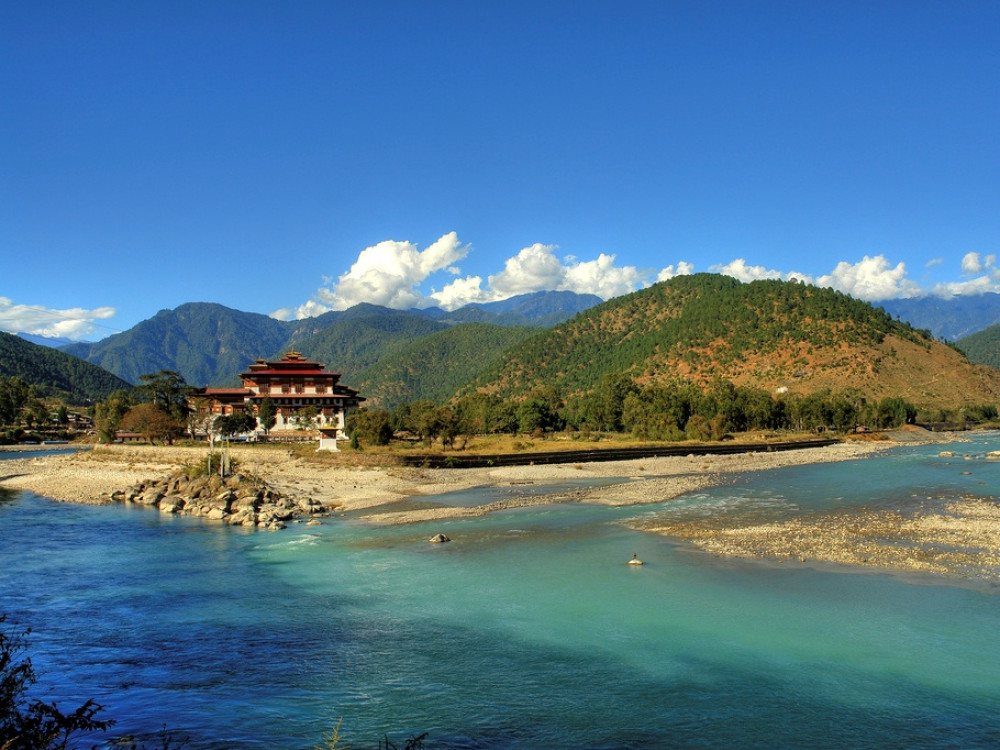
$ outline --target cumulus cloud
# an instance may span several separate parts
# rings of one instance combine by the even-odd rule
[[[422,251],[410,242],[385,241],[363,250],[349,270],[335,280],[327,280],[309,301],[295,308],[285,308],[271,313],[272,317],[285,320],[315,316],[330,310],[344,310],[362,301],[397,309],[423,308],[434,305],[450,310],[472,303],[483,303],[539,291],[571,291],[582,294],[594,294],[605,299],[629,293],[648,284],[650,274],[633,266],[617,266],[614,255],[601,253],[596,259],[581,261],[572,256],[558,257],[557,246],[538,243],[525,247],[504,262],[503,269],[487,278],[485,286],[481,275],[462,276],[458,265],[472,249],[460,243],[455,232],[450,232]],[[458,277],[443,286],[426,294],[419,288],[435,275],[443,272]],[[678,266],[690,270],[690,263]]]
[[[962,271],[967,274],[976,274],[985,272],[995,267],[997,256],[993,254],[982,256],[977,252],[970,252],[963,256],[961,265]]]
[[[860,299],[872,301],[918,296],[922,291],[919,285],[906,277],[905,263],[901,262],[894,266],[882,255],[871,257],[866,255],[862,260],[854,264],[841,261],[830,274],[819,277],[815,282],[820,286],[833,288]]]
[[[349,270],[335,279],[326,279],[311,299],[299,306],[275,311],[272,316],[280,319],[307,318],[332,310],[342,310],[364,301],[396,309],[424,308],[434,305],[450,311],[471,303],[484,303],[540,291],[571,291],[581,294],[593,294],[606,299],[630,293],[653,283],[696,272],[694,264],[682,260],[658,271],[617,264],[615,254],[601,253],[593,260],[580,260],[572,255],[559,256],[557,245],[537,243],[524,247],[504,261],[500,270],[484,279],[479,275],[463,275],[459,265],[473,249],[461,243],[455,232],[449,232],[422,251],[414,243],[387,240],[362,250]],[[747,282],[764,279],[795,280],[832,288],[863,300],[875,301],[931,294],[947,297],[1000,290],[1000,271],[995,254],[968,253],[962,258],[961,269],[968,278],[954,283],[942,283],[929,289],[908,278],[905,262],[893,264],[883,255],[865,256],[858,262],[841,261],[827,274],[817,276],[752,264],[742,257],[707,269]],[[442,275],[454,277],[439,287],[429,286]],[[940,257],[927,262],[928,267],[942,265]]]
[[[694,273],[695,267],[690,262],[680,261],[676,265],[671,264],[662,269],[658,274],[656,280],[660,282],[669,280],[678,276],[689,275]]]
[[[976,252],[971,252],[962,257],[961,268],[965,276],[973,276],[961,281],[939,283],[933,288],[931,293],[935,295],[948,298],[961,295],[981,294],[989,292],[1000,293],[1000,269],[997,265],[997,254],[980,255]]]
[[[744,282],[748,282],[766,279],[797,280],[812,283],[812,277],[795,271],[784,272],[757,265],[749,265],[744,258],[738,258],[725,265],[718,264],[710,267],[710,271],[730,276]]]
[[[594,294],[605,299],[630,293],[646,283],[647,274],[632,266],[615,266],[615,255],[601,253],[596,260],[579,261],[571,255],[561,259],[556,256],[556,246],[537,244],[519,250],[517,255],[506,261],[503,271],[489,277],[489,285],[496,299],[504,299],[515,295],[547,290],[572,291],[581,294]]]
[[[0,329],[12,333],[25,333],[53,338],[65,338],[78,340],[94,333],[98,327],[97,321],[111,318],[117,312],[113,307],[102,307],[89,310],[81,308],[53,309],[38,306],[15,304],[10,298],[0,297]]]
[[[288,309],[276,311],[272,316],[284,319],[310,317],[332,310],[344,310],[363,302],[399,309],[423,307],[433,304],[416,288],[432,275],[442,271],[454,274],[459,271],[453,265],[468,254],[470,246],[461,244],[455,231],[443,236],[422,251],[413,243],[387,240],[362,250],[354,264],[334,282],[317,290],[313,298],[293,311]]]

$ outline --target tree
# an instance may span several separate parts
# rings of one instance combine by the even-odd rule
[[[49,413],[44,403],[38,399],[32,396],[28,400],[23,409],[23,415],[29,429],[36,425],[42,426],[49,421]]]
[[[363,441],[378,446],[388,445],[392,438],[393,432],[389,413],[384,410],[370,409],[362,409],[351,414],[347,419],[346,429],[353,442]]]
[[[121,421],[133,404],[132,394],[128,391],[120,390],[111,394],[106,400],[95,405],[93,414],[95,427],[97,431],[99,441],[103,443],[109,443],[113,442]]]
[[[228,447],[232,436],[249,432],[255,429],[257,425],[257,419],[247,412],[237,412],[232,414],[219,416],[214,420],[213,427],[214,431],[225,438],[225,448],[220,465],[220,476],[226,476],[231,470],[231,465]],[[210,447],[209,465],[211,466],[211,449]]]
[[[16,376],[8,378],[0,377],[0,424],[7,425],[12,425],[16,423],[24,406],[33,395],[33,390],[20,378]]]
[[[237,412],[232,414],[220,416],[216,418],[213,424],[215,432],[227,438],[237,435],[247,433],[253,431],[257,425],[257,421],[254,416],[246,412]]]
[[[56,705],[29,698],[29,691],[37,679],[31,660],[23,655],[26,649],[26,637],[30,631],[18,634],[9,632],[0,627],[0,746],[4,750],[66,750],[73,736],[80,733],[103,732],[112,725],[113,721],[94,718],[104,709],[91,699],[70,713],[63,713]],[[6,622],[6,615],[0,615],[0,626]]]
[[[139,433],[146,440],[153,445],[158,439],[171,444],[173,440],[183,434],[184,425],[158,406],[152,403],[144,403],[130,409],[122,418],[119,426],[122,431]]]
[[[172,416],[175,420],[183,422],[189,410],[187,400],[192,390],[186,383],[181,375],[174,371],[162,370],[154,374],[145,374],[140,376],[141,385],[137,389],[144,399],[158,406]]]
[[[265,397],[261,402],[258,408],[258,412],[257,417],[261,426],[264,431],[266,437],[269,433],[270,429],[274,427],[276,423],[277,409],[273,400],[269,397]]]
[[[316,419],[319,415],[319,409],[315,406],[306,406],[298,411],[296,415],[296,420],[297,428],[303,430],[310,430],[314,428]]]

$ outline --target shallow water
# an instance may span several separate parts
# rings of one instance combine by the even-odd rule
[[[374,747],[385,732],[399,745],[408,735],[428,732],[427,748],[629,747],[994,747],[1000,744],[1000,597],[997,588],[923,577],[714,558],[673,540],[629,529],[623,523],[656,514],[733,515],[770,519],[857,506],[900,506],[958,494],[988,494],[1000,487],[1000,463],[938,458],[939,446],[899,448],[884,457],[848,463],[799,467],[739,477],[735,483],[659,505],[624,508],[572,505],[525,508],[478,518],[385,528],[348,520],[272,533],[233,529],[138,508],[62,505],[19,492],[0,502],[0,609],[32,629],[32,655],[53,695],[67,701],[96,697],[118,721],[117,732],[142,735],[168,723],[197,748],[310,748],[342,718],[342,733],[353,747]],[[978,455],[995,448],[993,435],[949,448]],[[455,541],[441,546],[425,540],[440,530]],[[646,564],[639,568],[624,564],[635,552]]]

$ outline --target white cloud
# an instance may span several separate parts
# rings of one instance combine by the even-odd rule
[[[351,268],[335,280],[327,278],[311,299],[295,308],[283,308],[272,313],[272,317],[285,320],[315,316],[331,310],[344,310],[362,301],[398,309],[422,308],[435,305],[450,311],[471,303],[493,302],[526,293],[569,290],[581,294],[594,294],[604,299],[627,294],[653,283],[696,272],[693,263],[681,260],[658,271],[618,265],[614,254],[600,253],[596,259],[581,261],[571,255],[557,256],[557,245],[536,243],[523,248],[503,262],[502,269],[484,279],[479,275],[463,276],[459,264],[471,253],[471,246],[461,244],[455,232],[447,233],[421,252],[413,243],[387,240],[362,250]],[[1000,273],[996,254],[983,255],[974,252],[965,254],[960,265],[965,274],[977,277],[927,288],[908,278],[905,263],[891,264],[884,255],[866,256],[856,262],[840,261],[830,273],[816,277],[797,271],[785,271],[749,263],[744,257],[708,267],[711,272],[725,274],[745,282],[766,279],[794,280],[833,288],[863,300],[874,301],[931,294],[946,297],[1000,290]],[[438,273],[455,277],[440,287],[426,288]],[[943,264],[940,257],[927,262],[927,268]]]
[[[985,275],[960,282],[946,282],[935,285],[929,293],[935,296],[950,298],[956,296],[981,294],[989,292],[1000,292],[1000,273],[995,272],[991,275]]]
[[[689,275],[693,274],[695,269],[694,265],[688,262],[681,261],[675,266],[672,264],[665,267],[658,273],[656,281],[660,282],[669,280],[678,276]]]
[[[470,276],[465,278],[454,280],[439,291],[433,291],[430,296],[437,306],[447,310],[453,310],[468,304],[492,301],[494,298],[488,293],[482,289],[482,278],[478,276]]]
[[[979,273],[982,269],[982,268],[978,252],[969,252],[962,258],[961,267],[963,272],[969,274]]]
[[[744,258],[738,258],[725,265],[715,265],[710,267],[710,271],[730,276],[744,282],[748,282],[765,279],[797,280],[812,283],[812,277],[796,271],[784,272],[757,265],[748,265]]]
[[[519,251],[517,255],[507,260],[503,271],[488,278],[492,298],[504,299],[512,296],[540,291],[570,291],[580,294],[593,294],[605,299],[629,293],[646,284],[648,275],[633,266],[615,266],[616,255],[601,253],[595,260],[579,261],[573,255],[559,259],[555,254],[556,246],[536,243]]]
[[[977,252],[968,252],[963,258],[961,264],[962,271],[967,274],[976,274],[984,272],[995,266],[997,256],[993,254],[982,256]]]
[[[271,314],[281,319],[310,317],[332,310],[343,310],[363,302],[399,309],[427,306],[431,302],[416,288],[433,274],[442,271],[457,274],[454,264],[468,254],[470,247],[461,245],[455,232],[447,233],[421,252],[413,243],[387,240],[362,250],[354,264],[330,286],[320,288],[313,298],[295,310],[283,309]]]
[[[102,307],[89,310],[81,308],[53,309],[30,305],[16,304],[9,298],[0,297],[0,329],[12,333],[20,332],[54,338],[66,338],[78,340],[94,333],[99,326],[96,321],[109,319],[116,313],[115,307]]]
[[[555,246],[536,243],[519,251],[517,255],[508,259],[505,263],[503,271],[488,278],[489,286],[496,294],[498,299],[544,290],[556,290],[560,288],[565,275],[565,268],[560,260],[554,254]]]
[[[434,305],[450,310],[472,303],[490,302],[532,292],[569,290],[581,294],[594,294],[604,299],[628,293],[648,284],[648,274],[633,266],[617,266],[614,255],[601,253],[595,260],[581,261],[572,256],[558,258],[555,246],[538,243],[524,248],[504,262],[503,270],[489,277],[484,288],[482,276],[474,275],[456,279],[426,295],[418,288],[435,273],[444,272],[460,277],[461,269],[456,265],[470,253],[470,246],[460,244],[456,234],[452,231],[421,252],[410,242],[384,241],[362,251],[350,270],[318,290],[312,299],[294,309],[286,308],[274,311],[270,316],[284,320],[314,316],[330,310],[344,310],[362,301],[398,309],[421,308]],[[678,267],[691,268],[689,264],[682,264]]]
[[[815,283],[819,286],[833,288],[860,299],[870,301],[918,296],[923,292],[919,285],[906,277],[906,264],[901,262],[891,267],[889,262],[882,254],[872,257],[866,256],[854,265],[841,261],[830,274],[818,278]]]

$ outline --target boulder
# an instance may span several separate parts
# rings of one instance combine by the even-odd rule
[[[177,513],[184,509],[186,502],[185,498],[180,495],[168,495],[161,499],[158,506],[160,511],[166,513]]]
[[[430,538],[428,541],[432,543],[442,543],[451,542],[450,538],[446,535],[442,533],[438,533]]]
[[[165,495],[162,489],[155,487],[151,487],[143,492],[142,494],[137,496],[134,502],[144,505],[157,505],[159,502]]]

